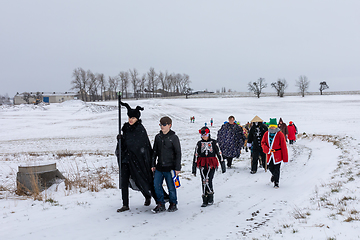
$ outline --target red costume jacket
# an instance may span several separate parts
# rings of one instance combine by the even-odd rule
[[[281,131],[277,132],[273,139],[272,146],[270,146],[269,141],[269,133],[267,130],[264,135],[262,139],[261,144],[263,151],[267,156],[267,162],[268,164],[272,156],[274,159],[274,163],[277,164],[282,162],[288,162],[288,154],[286,142],[284,134]]]
[[[290,125],[288,125],[288,139],[291,140],[296,140],[296,129],[294,125],[292,124]]]

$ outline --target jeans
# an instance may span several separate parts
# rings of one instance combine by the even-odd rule
[[[177,197],[176,190],[172,177],[171,172],[163,172],[156,170],[155,169],[154,178],[154,183],[155,191],[158,203],[165,204],[164,198],[164,194],[162,185],[164,178],[165,180],[168,188],[169,194],[169,202],[172,203],[177,204]]]

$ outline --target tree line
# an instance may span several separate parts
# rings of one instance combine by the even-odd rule
[[[183,95],[187,95],[191,92],[190,83],[191,83],[189,75],[185,74],[173,73],[169,74],[168,71],[162,72],[156,72],[154,68],[151,67],[148,72],[141,74],[139,72],[136,68],[125,71],[120,71],[118,75],[106,78],[103,73],[94,73],[90,70],[85,71],[84,69],[80,68],[74,69],[72,75],[72,90],[79,92],[79,97],[84,101],[114,100],[118,91],[122,92],[123,97],[127,98],[160,97]]]
[[[260,78],[256,81],[248,83],[248,90],[253,93],[259,98],[264,89],[267,87],[267,83],[266,83],[264,78]],[[296,80],[295,79],[295,84],[298,90],[302,97],[304,97],[309,87],[310,82],[306,76],[302,75],[298,77],[300,78]],[[285,90],[288,86],[286,79],[280,79],[280,78],[276,81],[271,83],[271,87],[275,89],[277,93],[277,96],[282,97],[284,96]],[[319,90],[321,95],[322,95],[323,91],[329,88],[329,87],[325,81],[321,81],[320,84]]]

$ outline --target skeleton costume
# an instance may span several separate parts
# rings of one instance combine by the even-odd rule
[[[192,169],[192,173],[196,176],[196,168],[199,168],[201,176],[202,186],[202,196],[203,202],[202,207],[213,204],[214,193],[213,189],[213,185],[212,181],[215,173],[215,171],[218,167],[220,162],[223,174],[226,170],[225,163],[222,156],[219,146],[216,141],[210,137],[210,131],[208,127],[204,127],[198,131],[201,133],[202,139],[197,142],[195,150]],[[204,141],[203,137],[208,137],[208,139]]]

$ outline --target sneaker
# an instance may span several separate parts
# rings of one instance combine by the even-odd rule
[[[250,171],[251,174],[255,174],[257,172],[255,171]]]
[[[277,189],[279,188],[279,185],[276,181],[274,184],[274,188]]]
[[[167,211],[170,212],[174,212],[178,210],[177,205],[174,203],[170,203],[170,205]]]
[[[151,198],[146,198],[144,204],[144,206],[149,206],[151,203]]]
[[[160,203],[158,204],[157,205],[152,211],[154,213],[158,213],[162,212],[166,210],[164,205]]]
[[[124,206],[119,209],[117,209],[117,212],[122,212],[130,210],[129,209],[129,207],[128,206]]]

